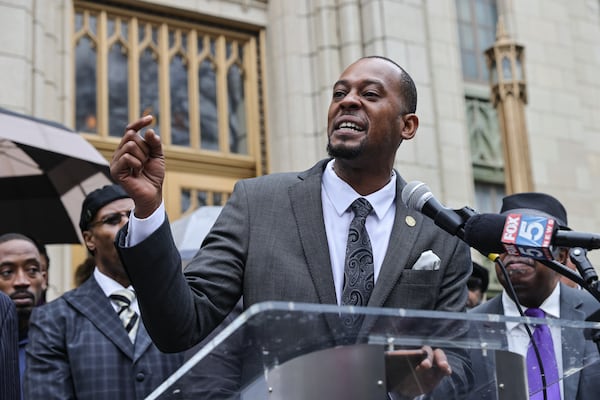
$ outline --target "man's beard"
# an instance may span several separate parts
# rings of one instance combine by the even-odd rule
[[[31,315],[33,307],[17,307],[17,316],[18,320],[24,320],[28,321]]]
[[[29,326],[29,322],[32,311],[32,307],[17,307],[18,329],[18,333],[19,341],[27,337]]]
[[[355,159],[362,153],[363,145],[363,141],[359,146],[355,147],[337,146],[335,147],[331,145],[331,142],[328,142],[327,147],[327,152],[331,157],[341,159],[345,159],[350,160]]]

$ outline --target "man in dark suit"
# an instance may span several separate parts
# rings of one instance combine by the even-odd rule
[[[20,384],[19,369],[18,346],[18,323],[16,309],[13,302],[4,292],[0,291],[0,399],[11,400],[16,400],[20,399]]]
[[[155,347],[139,317],[136,299],[130,301],[130,307],[124,306],[120,299],[132,293],[130,283],[113,244],[116,233],[127,221],[133,202],[119,185],[109,185],[91,192],[84,201],[81,213],[80,226],[86,246],[95,258],[96,266],[92,276],[79,287],[66,293],[61,297],[41,307],[31,317],[30,344],[27,350],[27,365],[25,383],[25,397],[32,399],[103,399],[107,400],[126,399],[143,399],[179,367],[183,359],[183,354],[163,354]],[[127,321],[122,321],[119,315],[128,315]],[[121,295],[113,300],[116,291]]]
[[[569,320],[583,320],[599,308],[599,304],[589,293],[571,288],[559,281],[560,274],[533,259],[515,256],[504,253],[499,258],[504,263],[519,304],[523,311],[532,308],[538,308],[544,311],[547,318],[557,318]],[[593,342],[585,339],[582,330],[567,330],[561,331],[559,327],[551,327],[553,343],[557,359],[563,362],[559,367],[559,376],[565,375],[564,381],[559,382],[561,398],[566,400],[600,399],[600,386],[597,381],[600,377],[600,361],[598,361],[598,350]],[[541,216],[555,220],[562,229],[568,229],[566,209],[555,197],[541,193],[518,193],[504,197],[501,210],[502,214],[516,213]],[[516,303],[509,294],[508,283],[498,264],[496,266],[496,274],[504,289],[501,294],[474,308],[470,312],[513,316],[520,316]],[[507,346],[510,351],[526,356],[530,341],[523,324],[507,324]],[[492,380],[488,375],[489,368],[474,364],[473,369],[476,374],[475,389],[471,398],[475,400],[494,398]],[[568,255],[568,248],[555,248],[553,252],[556,260],[564,264]],[[579,370],[586,365],[585,370]]]
[[[353,215],[350,205],[359,198],[366,198],[374,208],[366,217],[366,229],[373,245],[372,294],[355,305],[449,311],[464,311],[467,295],[466,281],[472,269],[468,247],[434,225],[432,221],[409,209],[399,200],[406,181],[393,169],[397,149],[402,141],[414,138],[419,122],[416,112],[416,89],[410,76],[396,63],[384,57],[365,57],[350,65],[335,84],[328,115],[328,151],[332,159],[322,160],[305,172],[274,174],[238,182],[231,196],[195,258],[181,275],[179,257],[172,238],[162,201],[162,187],[165,171],[165,162],[160,139],[149,129],[143,137],[137,132],[153,121],[149,115],[129,125],[111,163],[112,175],[134,199],[135,207],[129,228],[121,231],[117,239],[118,250],[138,295],[144,320],[157,345],[165,351],[179,351],[189,348],[209,334],[232,309],[242,294],[245,308],[262,301],[286,301],[343,305],[344,260],[349,228]],[[451,368],[445,351],[428,349],[428,357],[419,365],[420,392],[427,393],[449,374],[466,388],[464,364],[457,362]],[[326,336],[334,330],[333,323],[329,319],[316,328]]]
[[[22,386],[26,362],[25,351],[29,341],[30,318],[33,310],[39,303],[45,284],[44,273],[41,268],[41,258],[36,244],[30,237],[17,233],[7,233],[0,236],[0,290],[8,295],[14,303],[17,311],[18,321],[18,352],[19,362],[18,369]]]

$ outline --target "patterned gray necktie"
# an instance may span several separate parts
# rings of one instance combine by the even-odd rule
[[[344,276],[344,284],[342,296],[342,305],[366,306],[374,286],[374,278],[373,255],[371,244],[365,225],[366,219],[373,209],[372,205],[364,198],[358,198],[350,206],[353,211],[355,216],[350,225],[347,244],[346,252]],[[357,316],[348,315],[343,321],[346,326],[354,331],[358,328],[362,318],[357,318]]]
[[[122,289],[114,292],[109,297],[118,307],[118,314],[125,328],[132,343],[134,343],[139,322],[139,315],[131,308],[131,304],[135,298],[135,294],[133,291],[126,289]]]

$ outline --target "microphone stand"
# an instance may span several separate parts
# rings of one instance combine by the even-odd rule
[[[596,273],[595,269],[587,257],[587,250],[580,247],[574,247],[569,250],[569,257],[578,270],[583,280],[589,286],[594,290],[598,291],[598,284],[599,286],[598,276]]]
[[[569,257],[579,272],[582,280],[586,283],[587,287],[583,286],[593,295],[592,291],[597,293],[599,284],[598,277],[593,266],[587,257],[587,250],[579,247],[569,249]],[[584,331],[584,337],[588,340],[592,340],[596,345],[599,352],[600,352],[600,329],[585,328]],[[586,321],[596,322],[600,322],[600,311],[599,309],[586,318]]]
[[[596,300],[600,302],[600,291],[598,288],[598,278],[585,254],[585,250],[578,248],[573,249],[579,249],[583,254],[582,258],[590,265],[592,272],[585,266],[585,276],[587,277],[587,281],[583,279],[584,273],[581,276],[562,264],[554,260],[538,259],[537,260],[549,268],[564,276],[577,283],[591,294]],[[580,267],[577,262],[581,260],[581,256],[576,259],[571,258],[579,271]]]

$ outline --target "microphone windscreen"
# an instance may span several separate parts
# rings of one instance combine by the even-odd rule
[[[425,202],[432,196],[430,190],[428,186],[422,182],[418,181],[412,181],[407,184],[402,191],[401,196],[403,203],[410,209],[418,211],[421,211]]]
[[[504,228],[506,217],[498,214],[491,214],[478,214],[469,218],[465,224],[464,229],[464,240],[470,247],[474,248],[484,254],[501,253],[505,252],[501,239]]]

